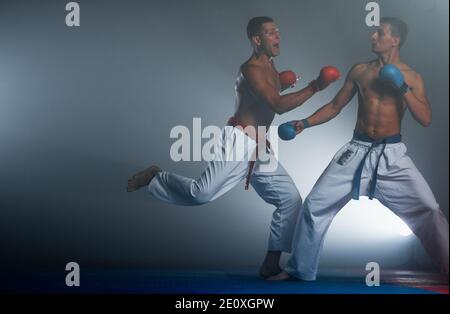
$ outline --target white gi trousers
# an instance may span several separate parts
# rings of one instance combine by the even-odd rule
[[[370,182],[373,178],[373,173],[378,161],[378,175],[374,196],[385,206],[391,210],[404,221],[421,241],[426,250],[443,272],[448,275],[449,261],[449,234],[448,223],[427,183],[412,161],[406,154],[407,148],[402,142],[386,145],[383,153],[381,145],[376,146],[370,151],[371,143],[353,139],[338,151],[326,169],[322,174],[305,200],[294,235],[293,251],[285,270],[291,275],[303,280],[315,280],[318,269],[319,257],[323,244],[325,235],[334,217],[339,211],[352,197],[352,182],[356,170],[366,154],[370,150],[365,161],[361,177],[359,195],[368,195]]]
[[[148,186],[148,190],[152,196],[162,201],[179,205],[200,205],[212,201],[227,192],[245,179],[249,171],[249,164],[250,156],[256,149],[257,143],[236,127],[226,126],[222,131],[221,138],[215,146],[216,156],[213,161],[209,161],[207,166],[198,179],[188,178],[177,174],[164,171],[159,172],[151,181]],[[260,160],[256,160],[250,180],[252,186],[264,201],[276,207],[271,220],[268,244],[268,250],[277,251],[291,252],[293,234],[298,214],[302,204],[302,199],[293,181],[284,168],[276,161],[277,165],[270,171],[264,170]],[[244,157],[239,160],[233,159],[231,155],[240,149],[244,140],[248,146],[244,151]],[[267,153],[273,154],[270,148]]]

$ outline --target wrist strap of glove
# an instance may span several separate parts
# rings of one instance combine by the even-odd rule
[[[312,89],[314,94],[318,92],[319,90],[320,92],[320,88],[318,83],[317,80],[313,80],[307,85],[310,86]]]
[[[410,88],[406,82],[405,81],[401,87],[400,88],[400,92],[401,90],[402,94],[406,94],[406,93]]]
[[[303,125],[303,129],[305,129],[311,127],[311,126],[308,121],[307,119],[302,119],[301,121]]]

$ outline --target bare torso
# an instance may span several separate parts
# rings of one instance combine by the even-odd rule
[[[401,121],[407,107],[403,100],[402,96],[398,90],[392,86],[378,79],[378,75],[381,65],[376,60],[368,63],[358,65],[354,68],[353,79],[357,86],[358,98],[358,115],[355,129],[357,132],[364,133],[375,139],[383,138],[392,135],[400,133],[401,129]],[[409,86],[413,86],[415,72],[404,63],[398,66]]]
[[[245,68],[252,65],[257,66],[264,70],[267,79],[271,81],[272,85],[277,86],[280,91],[280,85],[278,73],[272,62],[262,62],[252,57],[241,66],[235,85],[236,98],[235,107],[235,116],[239,123],[246,126],[252,125],[256,128],[259,126],[266,126],[267,129],[274,119],[275,113],[265,102],[263,98],[256,94],[243,74],[245,72]]]

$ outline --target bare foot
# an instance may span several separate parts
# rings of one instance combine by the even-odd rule
[[[278,265],[271,267],[269,267],[264,265],[260,267],[259,273],[260,277],[266,279],[272,276],[274,276],[282,272],[282,270]]]
[[[155,175],[161,170],[158,166],[154,165],[153,165],[135,174],[131,177],[128,179],[127,192],[132,192],[137,190],[143,186],[148,185]]]
[[[271,276],[272,276],[276,275],[282,271],[282,270],[279,266],[280,257],[281,255],[281,251],[267,251],[264,261],[259,271],[259,275],[263,278],[265,279]]]
[[[282,281],[291,280],[294,278],[286,272],[284,271],[283,271],[279,273],[278,274],[267,278],[268,281]]]

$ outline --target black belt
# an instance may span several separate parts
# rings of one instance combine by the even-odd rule
[[[353,140],[363,141],[365,142],[372,143],[369,149],[360,163],[356,171],[353,179],[352,192],[352,199],[358,200],[359,198],[360,186],[362,171],[367,157],[371,150],[379,145],[383,145],[380,155],[378,157],[376,165],[373,173],[372,180],[370,184],[369,193],[369,199],[373,199],[375,191],[377,181],[378,171],[378,167],[380,159],[383,154],[386,144],[390,144],[397,143],[401,142],[401,134],[394,135],[381,139],[374,139],[365,134],[357,133],[359,132],[354,131]]]

